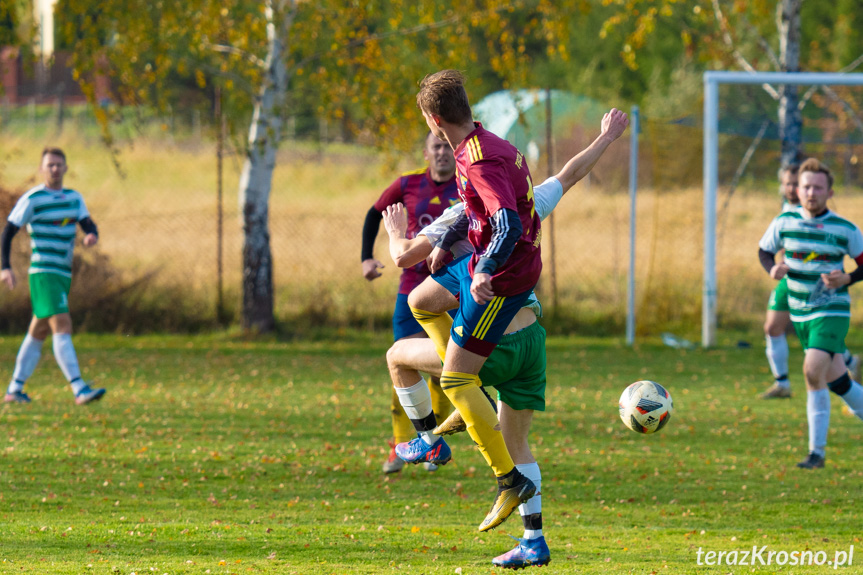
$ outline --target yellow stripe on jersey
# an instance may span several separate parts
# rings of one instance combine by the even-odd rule
[[[471,164],[474,163],[475,159],[474,152],[473,154],[472,140],[468,140],[465,147],[468,157],[468,159]]]
[[[422,168],[418,168],[414,170],[408,171],[401,174],[401,177],[424,174],[428,168],[424,167]]]
[[[483,156],[480,143],[478,139],[478,136],[474,136],[473,140],[475,144],[476,154],[478,156],[478,160],[482,160]]]
[[[490,327],[494,321],[498,312],[502,306],[505,300],[505,297],[495,296],[489,304],[487,308],[481,317],[475,330],[473,336],[479,339],[483,339],[487,334]]]

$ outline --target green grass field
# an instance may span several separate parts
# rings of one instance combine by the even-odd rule
[[[33,404],[0,406],[3,435],[0,457],[0,573],[280,573],[492,573],[491,558],[509,549],[522,528],[517,513],[497,531],[484,535],[476,531],[493,498],[493,478],[467,436],[453,437],[454,461],[431,475],[418,466],[388,478],[379,473],[389,429],[384,335],[345,333],[302,341],[247,341],[232,335],[124,337],[83,335],[75,339],[85,376],[110,389],[101,404],[76,407],[47,346],[40,366],[28,385]],[[800,349],[792,343],[794,399],[766,402],[755,398],[769,380],[759,334],[728,336],[716,350],[680,352],[649,339],[632,351],[614,339],[558,338],[549,339],[549,410],[536,416],[530,440],[543,472],[544,529],[553,560],[541,573],[828,573],[833,567],[698,566],[696,552],[746,550],[767,545],[767,551],[824,551],[829,559],[855,545],[855,566],[838,568],[840,572],[856,572],[860,549],[863,422],[845,414],[834,396],[827,470],[804,472],[793,467],[806,453],[805,395],[799,371]],[[645,377],[664,383],[674,396],[676,412],[668,426],[656,436],[639,436],[623,427],[615,403],[626,384]],[[20,338],[0,337],[0,360],[10,373]],[[755,342],[751,349],[736,348],[738,337]]]

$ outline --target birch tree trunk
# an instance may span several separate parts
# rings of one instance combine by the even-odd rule
[[[268,0],[266,4],[268,48],[263,81],[255,106],[249,133],[247,157],[244,163],[239,185],[239,205],[243,228],[242,327],[260,332],[270,332],[275,326],[273,307],[273,265],[270,247],[269,218],[269,200],[277,149],[281,135],[281,113],[287,89],[287,72],[283,58],[292,12],[279,11],[282,20],[278,26],[272,3]]]
[[[802,142],[802,114],[799,108],[798,87],[794,85],[782,85],[780,89],[780,97],[778,115],[781,144],[781,159],[783,166],[797,161]],[[777,9],[777,24],[779,32],[780,48],[780,63],[782,72],[799,72],[801,28],[800,9],[802,0],[780,0]]]

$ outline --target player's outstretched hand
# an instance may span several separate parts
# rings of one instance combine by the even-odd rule
[[[95,245],[98,241],[98,235],[92,233],[88,233],[84,238],[83,243],[85,247],[91,247]]]
[[[435,273],[441,269],[446,265],[447,259],[449,252],[440,248],[435,247],[427,259],[427,265],[431,273]]]
[[[363,275],[369,282],[383,275],[377,270],[384,268],[384,265],[379,261],[373,258],[369,258],[362,262]]]
[[[627,114],[615,108],[613,108],[604,115],[601,124],[601,133],[607,135],[613,140],[619,138],[623,133],[628,125],[628,118]]]
[[[476,303],[483,306],[494,298],[494,293],[492,289],[491,279],[491,275],[486,273],[475,273],[471,285],[470,291]]]
[[[16,285],[16,279],[14,273],[11,269],[3,269],[0,273],[0,280],[7,285],[8,289],[13,290]]]
[[[407,225],[407,212],[402,202],[385,207],[387,208],[382,212],[384,226],[387,232],[391,237],[394,235],[398,238],[402,238],[406,237]]]

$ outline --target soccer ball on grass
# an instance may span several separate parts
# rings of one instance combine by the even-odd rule
[[[623,392],[619,401],[619,414],[624,424],[630,429],[639,433],[649,434],[659,431],[668,423],[673,411],[673,402],[671,396],[665,388],[653,381],[643,380],[631,384]]]

